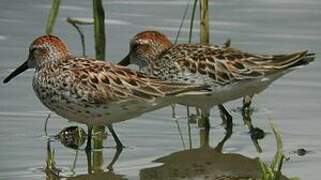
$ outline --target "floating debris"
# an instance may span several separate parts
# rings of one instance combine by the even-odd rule
[[[297,155],[302,156],[304,156],[307,152],[305,149],[301,148],[299,149],[297,149]]]
[[[290,152],[299,156],[303,156],[307,154],[312,152],[312,151],[304,149],[305,148],[298,148],[297,150]]]
[[[250,133],[252,138],[255,139],[259,140],[257,139],[263,139],[264,138],[266,134],[262,129],[256,127],[252,129]]]
[[[67,147],[74,149],[79,149],[79,147],[83,145],[85,141],[87,136],[85,131],[80,127],[76,126],[69,126],[60,131],[60,133],[56,136],[57,140],[58,138],[62,144]]]

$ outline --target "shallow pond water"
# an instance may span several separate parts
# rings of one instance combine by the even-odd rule
[[[95,152],[95,163],[88,163],[85,152],[67,148],[57,141],[48,141],[44,132],[44,124],[49,111],[37,99],[31,86],[32,71],[28,71],[6,85],[0,84],[0,179],[55,179],[57,174],[72,179],[150,179],[154,177],[160,179],[179,178],[197,178],[216,177],[215,173],[228,174],[249,172],[253,176],[257,175],[257,162],[254,158],[259,157],[268,163],[272,160],[276,149],[274,135],[268,134],[260,143],[263,153],[257,152],[242,121],[242,117],[238,109],[241,104],[240,99],[226,104],[234,119],[233,135],[227,140],[222,148],[223,154],[214,149],[225,135],[217,108],[213,108],[211,116],[211,129],[209,137],[210,148],[200,148],[200,130],[196,124],[190,124],[191,132],[189,137],[187,120],[185,107],[179,105],[176,109],[177,119],[171,117],[171,108],[167,107],[115,125],[115,128],[126,147],[110,171],[107,167],[113,159],[115,152],[113,141],[109,137],[104,142],[105,149]],[[316,53],[317,57],[314,63],[290,73],[272,84],[269,88],[259,95],[255,96],[253,103],[255,110],[252,115],[253,123],[267,132],[272,132],[269,119],[274,121],[282,135],[285,154],[290,158],[284,164],[282,173],[288,177],[296,176],[305,179],[318,180],[321,161],[321,125],[320,121],[321,113],[321,64],[320,60],[321,36],[321,2],[317,0],[255,0],[216,0],[210,2],[211,42],[222,43],[228,38],[232,38],[232,46],[246,51],[260,53],[280,53],[308,49]],[[104,1],[106,10],[107,46],[107,57],[116,63],[127,53],[129,38],[139,31],[149,29],[160,30],[174,40],[186,3],[182,0],[127,0],[117,1]],[[26,58],[31,40],[43,33],[48,11],[50,7],[50,1],[35,0],[27,3],[23,0],[1,0],[0,5],[0,79],[2,79]],[[54,32],[64,39],[75,55],[81,55],[79,34],[64,20],[68,17],[91,18],[91,1],[63,1],[56,27]],[[54,135],[71,123],[53,113],[48,123],[48,135]],[[92,27],[85,27],[88,56],[94,56]],[[187,41],[188,33],[188,22],[183,27],[181,42]],[[293,151],[303,148],[310,152],[303,156],[296,155]],[[198,31],[194,30],[194,41],[198,41]],[[52,171],[46,170],[46,161],[50,166]],[[93,175],[87,172],[94,171]],[[244,174],[239,176],[248,177]]]

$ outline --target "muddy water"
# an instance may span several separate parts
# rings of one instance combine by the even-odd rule
[[[165,108],[119,124],[115,124],[115,128],[126,147],[118,160],[113,165],[113,171],[107,169],[115,154],[115,148],[106,148],[96,152],[94,163],[89,163],[84,152],[67,148],[57,141],[48,141],[44,132],[44,122],[49,112],[38,100],[34,94],[31,85],[32,72],[28,71],[8,84],[0,86],[0,179],[38,179],[64,177],[72,179],[96,178],[131,179],[149,179],[156,176],[160,179],[179,178],[195,178],[218,177],[224,175],[246,177],[251,175],[255,177],[258,172],[257,162],[254,158],[259,157],[269,164],[276,150],[273,134],[268,134],[260,143],[264,153],[257,153],[242,121],[242,117],[238,109],[240,101],[229,102],[226,106],[234,117],[234,132],[221,149],[222,153],[214,149],[225,135],[217,109],[212,109],[209,148],[200,147],[200,130],[196,124],[190,124],[191,136],[189,134],[185,108],[180,106],[176,108],[177,119],[171,118],[171,108]],[[219,0],[210,3],[211,16],[211,37],[219,44],[227,38],[232,38],[232,46],[252,52],[265,53],[277,53],[308,49],[317,53],[316,62],[304,68],[299,69],[289,74],[272,84],[269,89],[254,98],[255,110],[252,117],[254,124],[267,132],[271,132],[269,119],[275,122],[283,137],[285,154],[290,158],[284,163],[283,174],[289,177],[297,176],[303,179],[318,179],[321,162],[320,122],[321,110],[320,50],[321,44],[321,2],[314,0],[301,1],[297,0],[267,0],[263,1],[239,0],[224,1]],[[185,7],[186,1],[151,1],[126,0],[105,2],[107,21],[107,50],[108,58],[116,62],[127,53],[128,39],[137,32],[147,29],[159,30],[174,39]],[[0,52],[1,56],[0,77],[2,79],[19,64],[27,58],[28,46],[31,40],[44,32],[45,23],[50,2],[37,0],[27,3],[23,0],[10,1],[4,0],[0,2]],[[91,18],[91,2],[63,1],[55,32],[68,43],[74,54],[81,54],[80,40],[75,30],[64,19],[70,17]],[[54,135],[71,123],[53,114],[48,123],[48,135]],[[92,27],[85,27],[88,54],[93,57]],[[303,156],[296,155],[293,151],[302,147],[311,152]],[[187,41],[188,22],[183,26],[182,41]],[[48,158],[55,161],[55,166],[49,163],[51,171],[45,169]],[[103,146],[111,147],[115,144],[109,137]],[[194,30],[194,41],[198,41],[197,30]],[[91,167],[94,174],[87,174]],[[204,153],[211,158],[204,158]]]

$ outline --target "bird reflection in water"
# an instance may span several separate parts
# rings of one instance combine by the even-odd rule
[[[209,146],[209,132],[200,131],[201,138],[203,141],[200,148],[193,149],[189,149],[172,153],[166,156],[157,159],[152,162],[157,163],[161,163],[162,165],[155,167],[146,168],[140,170],[140,180],[164,180],[173,179],[177,180],[190,179],[209,179],[226,180],[230,179],[237,180],[261,179],[262,173],[259,159],[247,157],[243,155],[235,153],[222,153],[223,147],[225,143],[231,136],[231,131],[228,131],[220,142],[213,148]],[[281,175],[280,179],[289,179],[282,175]]]
[[[232,136],[232,131],[228,131],[220,142],[218,142],[215,148],[210,147],[209,143],[210,139],[209,134],[209,130],[200,129],[200,134],[201,144],[199,148],[183,150],[183,151],[174,152],[168,155],[157,159],[152,162],[161,164],[160,166],[141,169],[139,172],[139,177],[141,180],[178,179],[243,179],[261,179],[261,173],[262,173],[259,159],[247,157],[243,155],[235,153],[222,153],[225,142]],[[87,172],[80,174],[75,172],[76,163],[78,152],[83,150],[76,146],[80,146],[85,143],[81,141],[76,141],[81,143],[76,145],[64,144],[64,146],[71,148],[76,147],[75,150],[76,154],[73,166],[69,171],[73,172],[69,175],[60,168],[56,166],[55,160],[55,156],[51,143],[53,140],[48,139],[47,146],[47,155],[46,166],[44,171],[46,175],[47,179],[113,179],[127,179],[125,175],[121,175],[115,174],[113,167],[114,163],[116,163],[121,152],[116,152],[113,158],[106,169],[103,163],[103,149],[87,152]],[[82,131],[74,127],[69,127],[62,130],[70,132],[62,134],[80,134],[71,132],[74,131]],[[289,179],[282,175],[280,179]],[[71,142],[69,141],[61,141],[61,143]],[[65,137],[61,140],[70,139]]]
[[[117,161],[121,152],[116,149],[116,152],[113,157],[111,161],[107,166],[107,168],[103,167],[103,149],[97,149],[94,151],[86,151],[79,149],[84,143],[86,138],[86,134],[82,128],[77,126],[70,126],[65,128],[52,138],[48,138],[47,143],[47,154],[46,165],[44,169],[44,173],[46,174],[46,179],[50,180],[63,179],[80,179],[78,180],[87,179],[111,179],[116,180],[125,179],[123,175],[118,175],[114,173],[113,168],[114,163]],[[59,141],[63,145],[68,148],[75,150],[75,156],[72,167],[70,168],[68,173],[64,172],[63,168],[56,167],[55,154],[54,148],[51,147],[51,142]],[[85,152],[87,160],[87,173],[79,174],[75,172],[76,165],[79,152]]]

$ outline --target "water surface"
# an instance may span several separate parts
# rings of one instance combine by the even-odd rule
[[[269,118],[275,122],[283,137],[285,153],[291,158],[284,163],[283,174],[289,177],[297,176],[303,179],[319,179],[318,171],[321,164],[321,145],[320,141],[321,133],[321,92],[320,54],[321,40],[321,2],[314,0],[301,1],[297,0],[267,0],[263,1],[243,0],[217,0],[210,3],[211,42],[222,43],[228,38],[232,38],[232,46],[251,52],[264,53],[278,53],[309,49],[317,54],[317,59],[313,64],[290,73],[274,83],[266,90],[255,98],[253,104],[256,110],[252,117],[254,124],[271,133]],[[92,176],[103,178],[126,179],[142,179],[151,174],[161,172],[164,177],[172,171],[164,168],[169,164],[160,160],[175,158],[178,162],[185,158],[176,158],[175,155],[190,153],[201,158],[202,153],[196,152],[200,147],[200,130],[196,124],[191,124],[191,141],[193,150],[189,150],[189,139],[185,107],[180,106],[176,108],[177,122],[171,117],[171,108],[165,108],[122,123],[116,124],[115,128],[123,142],[127,147],[113,166],[113,172],[107,170],[107,166],[111,161],[115,152],[114,148],[106,148],[101,151],[103,161],[95,170],[95,175],[88,175],[88,162],[84,152],[79,150],[74,168],[72,168],[77,151],[67,148],[57,141],[48,143],[43,130],[45,120],[49,112],[37,99],[31,86],[32,71],[28,71],[6,85],[0,84],[0,179],[35,179],[54,178],[53,174],[45,173],[46,161],[49,157],[48,150],[55,151],[54,159],[56,168],[61,170],[60,175],[74,179],[90,178]],[[104,1],[107,19],[106,23],[107,33],[107,57],[115,63],[127,54],[129,38],[139,31],[149,29],[160,30],[174,40],[187,1],[160,0],[146,1],[141,0],[115,1]],[[44,32],[45,23],[50,5],[49,1],[34,0],[31,4],[21,0],[1,0],[0,5],[0,52],[1,56],[0,79],[2,79],[27,58],[28,46],[33,39]],[[257,153],[247,133],[247,129],[242,123],[242,117],[239,111],[232,111],[240,106],[241,100],[226,103],[234,118],[234,132],[222,149],[224,158],[232,154],[253,163],[256,156],[268,162],[273,158],[276,148],[273,135],[268,135],[260,142],[264,153]],[[81,55],[81,50],[79,36],[73,28],[64,20],[69,17],[91,18],[91,2],[71,0],[63,2],[54,33],[63,38],[75,55]],[[225,135],[217,109],[213,108],[211,118],[210,147],[215,148]],[[52,135],[72,124],[62,118],[52,114],[48,127],[48,133]],[[87,50],[90,56],[94,56],[92,27],[85,27]],[[302,147],[313,152],[303,156],[298,156],[290,152]],[[181,42],[186,41],[188,36],[188,22],[183,27]],[[193,41],[198,41],[198,27],[196,23]],[[103,145],[110,147],[114,145],[109,137]],[[184,172],[183,167],[177,170],[178,177],[184,178],[179,172]],[[182,132],[183,142],[178,130],[177,121]],[[205,166],[203,175],[209,175]],[[173,162],[170,167],[176,166]]]

